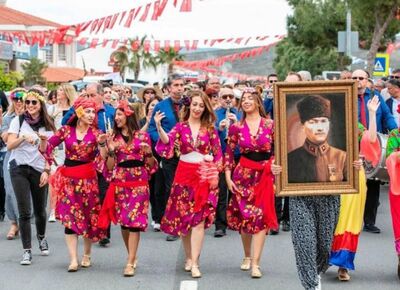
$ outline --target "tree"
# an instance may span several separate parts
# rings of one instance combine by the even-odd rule
[[[174,50],[174,49],[171,48],[167,50],[165,49],[161,49],[157,55],[159,64],[167,64],[168,66],[168,75],[170,75],[173,73],[174,63],[175,61],[179,61],[183,60],[183,55],[179,54],[179,52]]]
[[[156,70],[158,62],[157,61],[157,57],[152,54],[145,46],[146,36],[141,38],[129,39],[129,46],[122,46],[115,52],[113,56],[118,63],[119,68],[120,72],[122,78],[125,79],[125,73],[127,69],[133,71],[134,75],[134,81],[137,83],[141,69],[152,68]]]
[[[394,18],[400,5],[400,0],[371,1],[361,0],[348,0],[352,13],[352,18],[355,19],[353,26],[353,29],[358,30],[360,34],[360,39],[369,50],[367,56],[367,69],[371,74],[373,70],[375,56],[378,51],[384,51],[388,43],[394,40],[395,36],[400,30],[400,22]]]
[[[345,29],[345,17],[346,9],[344,1],[330,0],[288,0],[289,4],[293,7],[293,15],[287,17],[287,23],[288,35],[286,39],[277,45],[276,51],[277,56],[274,62],[274,67],[280,78],[284,78],[289,71],[309,70],[313,76],[321,73],[325,70],[341,70],[349,63],[349,59],[338,53],[336,49],[337,45],[337,31]]]
[[[24,71],[24,80],[27,85],[40,84],[46,83],[45,82],[45,80],[42,75],[44,71],[47,66],[44,62],[41,61],[37,58],[32,58],[29,63],[25,63],[21,65]]]

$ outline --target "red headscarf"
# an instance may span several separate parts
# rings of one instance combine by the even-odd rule
[[[84,110],[88,108],[93,108],[97,113],[97,106],[96,102],[91,99],[86,98],[82,96],[79,96],[75,101],[73,105],[74,111],[74,113],[67,122],[67,124],[70,124],[75,118],[79,118],[78,119],[82,116]],[[95,123],[97,123],[97,117],[96,115]]]
[[[124,100],[120,100],[122,101],[119,101],[117,109],[118,109],[124,112],[125,116],[129,117],[130,116],[133,114],[134,114],[134,112],[130,107],[128,101]]]

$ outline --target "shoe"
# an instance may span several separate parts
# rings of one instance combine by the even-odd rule
[[[126,277],[130,277],[134,276],[135,272],[135,268],[136,268],[134,264],[130,264],[128,263],[125,268],[124,271],[124,276]]]
[[[83,257],[81,263],[81,267],[85,268],[89,268],[91,265],[91,259],[90,255],[83,255]]]
[[[49,254],[49,250],[48,243],[45,237],[41,238],[38,237],[39,247],[42,256],[48,256]]]
[[[321,290],[321,277],[322,276],[318,275],[318,284],[316,288],[314,289],[317,290]]]
[[[245,257],[242,262],[240,268],[242,271],[246,271],[250,270],[251,266],[251,258],[249,257]]]
[[[179,236],[169,235],[167,235],[166,240],[167,241],[175,241],[179,239]]]
[[[102,247],[107,247],[110,243],[110,239],[106,238],[103,239],[99,241],[99,245]]]
[[[161,231],[160,228],[160,224],[158,223],[154,223],[153,227],[153,231],[156,232],[160,232]]]
[[[275,229],[277,230],[271,229],[269,232],[269,234],[272,235],[278,235],[279,233],[279,228]]]
[[[399,259],[397,271],[398,277],[400,280],[400,254],[398,258],[399,258]]]
[[[191,270],[191,274],[192,278],[201,278],[202,275],[199,269],[199,266],[197,265],[192,265]]]
[[[343,268],[339,268],[338,271],[338,277],[339,281],[350,281],[351,278],[349,274],[347,269]]]
[[[192,267],[192,261],[191,259],[187,259],[184,266],[184,270],[187,272],[190,272]]]
[[[282,221],[282,231],[287,232],[291,231],[290,230],[290,225],[289,221]]]
[[[382,232],[381,231],[379,228],[372,224],[365,224],[363,228],[363,231],[370,232],[370,233],[374,233],[378,234]]]
[[[261,278],[262,276],[262,272],[261,274],[260,267],[257,265],[253,265],[251,268],[251,277],[254,278]]]
[[[218,231],[217,229],[214,233],[214,237],[216,238],[219,238],[225,236],[226,234],[226,230],[220,229]]]
[[[7,234],[7,240],[12,240],[18,235],[19,231],[18,226],[16,224],[12,224],[8,233]]]
[[[68,266],[68,270],[66,271],[71,272],[77,272],[78,270],[78,266],[79,266],[77,262],[76,263],[72,263]]]
[[[32,255],[31,250],[25,250],[23,256],[22,255],[22,260],[20,262],[21,265],[31,265]]]
[[[49,216],[48,221],[49,222],[51,223],[56,222],[55,214],[55,210],[52,210]]]

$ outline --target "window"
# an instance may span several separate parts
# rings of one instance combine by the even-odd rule
[[[66,61],[66,48],[65,44],[59,44],[58,47],[58,60],[62,61]]]

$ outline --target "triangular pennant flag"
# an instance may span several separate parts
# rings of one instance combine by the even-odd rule
[[[97,38],[93,38],[90,45],[90,48],[96,48],[96,47],[98,44],[99,39]]]
[[[180,40],[175,40],[174,43],[174,48],[175,52],[179,52],[180,48]]]
[[[193,50],[197,50],[197,48],[199,40],[193,40],[191,49]]]
[[[112,49],[116,49],[117,46],[119,42],[119,39],[114,39],[112,43]]]
[[[157,20],[158,16],[158,11],[160,7],[160,1],[158,0],[159,1],[155,1],[153,7],[153,13],[151,19],[152,20]]]
[[[152,49],[151,48],[150,40],[145,40],[143,44],[143,48],[146,53],[150,53],[148,52]]]
[[[158,8],[158,13],[157,18],[161,16],[164,11],[166,6],[168,2],[168,0],[162,0],[162,1],[159,7]]]
[[[136,19],[138,15],[141,10],[142,6],[140,6],[138,7],[133,19]]]
[[[106,47],[106,46],[109,41],[108,39],[103,39],[102,46],[103,48]]]
[[[244,45],[247,45],[248,43],[251,39],[251,37],[248,37]]]
[[[190,49],[190,40],[184,40],[186,50],[189,51]]]
[[[94,33],[93,32],[96,28],[99,21],[99,19],[95,19],[92,23],[91,26],[90,33]]]
[[[121,13],[117,13],[115,14],[114,14],[112,19],[109,25],[109,29],[113,29],[116,22],[120,14]]]
[[[74,37],[70,35],[67,35],[65,38],[65,44],[67,45],[71,45],[73,43],[74,39]]]
[[[179,1],[175,0],[174,0],[173,4],[175,8],[177,6],[177,2]]]
[[[147,16],[151,5],[151,3],[148,3],[145,8],[145,10],[143,14],[139,20],[139,21],[143,22],[146,21]]]
[[[105,30],[109,28],[110,26],[111,21],[113,16],[111,15],[109,16],[107,16],[104,23],[103,28],[103,32],[104,34]]]
[[[154,43],[154,51],[157,52],[160,50],[160,41],[159,40],[155,40]]]
[[[103,17],[99,20],[95,34],[96,33],[97,34],[100,30],[105,20],[105,17]]]
[[[88,38],[86,37],[84,37],[78,40],[78,44],[82,45],[82,46],[86,45]]]
[[[135,9],[131,9],[129,12],[129,14],[124,26],[127,28],[129,28],[130,27],[133,20],[134,15],[135,11]]]
[[[169,51],[171,47],[170,46],[170,41],[169,40],[165,40],[164,43],[164,49],[165,51]]]
[[[183,0],[180,8],[180,12],[191,12],[192,10],[192,1],[190,0]]]
[[[240,45],[241,41],[242,43],[243,38],[241,36],[240,38],[236,38],[235,43],[239,45]]]
[[[214,40],[211,40],[210,44],[211,48],[217,41],[217,39],[212,39]]]
[[[124,20],[125,16],[127,13],[127,11],[123,11],[120,18],[119,23],[120,26],[122,22]]]

